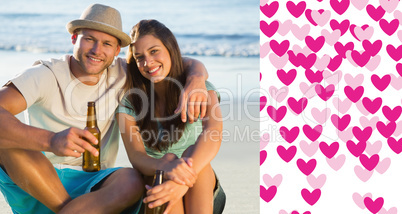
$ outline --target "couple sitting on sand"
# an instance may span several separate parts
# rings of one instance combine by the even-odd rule
[[[222,133],[222,124],[218,93],[212,84],[206,81],[208,75],[203,65],[194,59],[182,58],[176,39],[169,29],[156,20],[143,20],[134,26],[129,36],[123,32],[120,14],[116,9],[103,5],[96,4],[88,6],[79,19],[67,23],[67,29],[72,35],[73,55],[47,61],[39,61],[0,89],[0,188],[14,213],[138,213],[143,203],[152,208],[167,203],[166,213],[222,213],[225,202],[225,195],[210,164],[220,148]],[[98,125],[103,137],[100,142],[84,128],[86,123],[86,109],[88,101],[96,101]],[[101,158],[101,170],[97,172],[85,172],[81,170],[82,153],[86,150]],[[119,130],[133,168],[114,168],[119,142]],[[146,186],[156,170],[164,170],[166,182],[154,188]],[[23,124],[13,116],[28,109],[30,125]],[[127,61],[117,57],[121,48],[128,45]],[[91,144],[101,145],[101,155]]]

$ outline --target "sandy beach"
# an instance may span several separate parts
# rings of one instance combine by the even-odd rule
[[[212,162],[213,167],[220,179],[222,187],[226,193],[227,199],[224,213],[230,214],[235,213],[243,214],[252,213],[259,213],[259,112],[259,94],[255,93],[250,96],[248,96],[251,91],[259,89],[258,77],[259,65],[259,58],[241,58],[209,57],[195,57],[206,65],[210,75],[209,79],[221,92],[222,99],[221,101],[222,113],[224,120],[224,137],[221,148],[218,154]],[[21,69],[30,65],[37,59],[46,59],[50,57],[58,57],[62,55],[58,53],[48,54],[35,54],[23,52],[17,53],[14,52],[0,51],[1,60],[0,65],[4,70],[0,73],[0,84],[4,84],[9,79],[17,74]],[[116,166],[131,166],[121,141],[118,157],[116,162]],[[12,213],[3,196],[0,193],[0,214],[5,213]],[[231,93],[241,95],[232,97]]]

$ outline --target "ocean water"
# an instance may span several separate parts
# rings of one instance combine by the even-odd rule
[[[170,28],[177,38],[182,51],[184,55],[201,56],[252,57],[259,57],[259,8],[257,2],[248,0],[233,0],[229,1],[209,0],[190,1],[186,0],[171,0],[159,1],[155,0],[139,1],[116,0],[110,1],[101,0],[97,2],[114,7],[121,12],[123,23],[123,29],[127,34],[140,19],[157,19]],[[65,27],[68,22],[79,17],[82,11],[89,5],[96,2],[87,0],[71,0],[67,1],[51,0],[20,0],[16,1],[0,0],[0,50],[15,51],[25,51],[35,53],[59,53],[72,52],[72,48],[70,36]],[[126,53],[124,48],[122,54]]]

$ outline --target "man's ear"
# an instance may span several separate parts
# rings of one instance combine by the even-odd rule
[[[72,44],[75,44],[77,40],[77,35],[78,37],[77,33],[74,33],[71,38],[72,40]]]
[[[118,56],[121,50],[121,46],[119,45],[118,44],[115,54],[115,56]]]

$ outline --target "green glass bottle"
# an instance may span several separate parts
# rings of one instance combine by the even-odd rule
[[[163,214],[164,210],[165,211],[167,205],[166,203],[162,205],[157,207],[152,208],[152,209],[148,207],[148,204],[145,204],[145,214]],[[156,170],[153,181],[152,187],[154,187],[163,183],[163,179],[164,171],[162,170]]]

